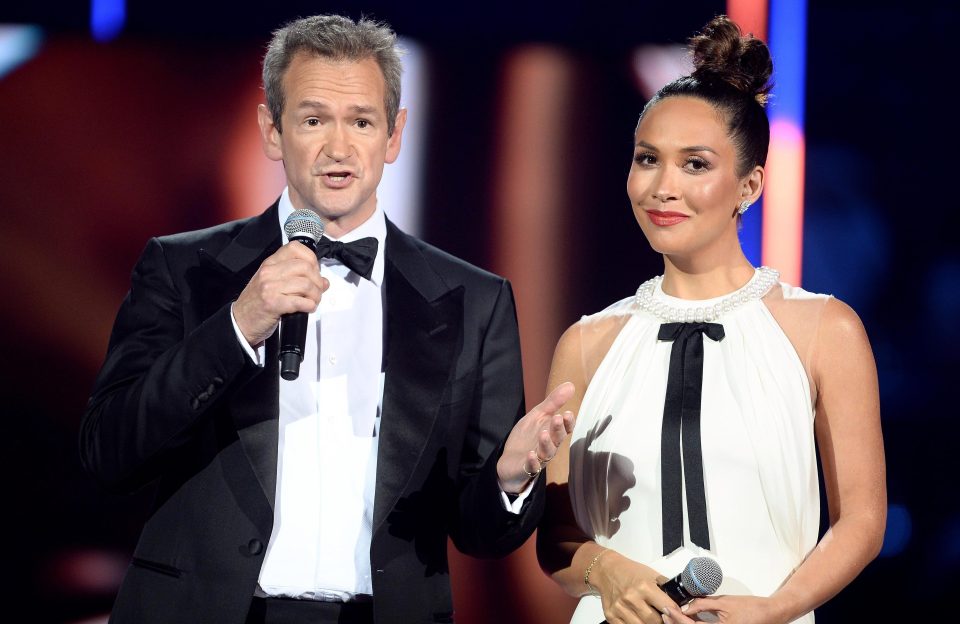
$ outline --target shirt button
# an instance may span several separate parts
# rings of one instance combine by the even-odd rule
[[[337,357],[333,355],[329,356],[328,360],[331,365],[336,365],[337,361]]]

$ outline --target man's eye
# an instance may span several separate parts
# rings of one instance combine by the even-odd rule
[[[368,127],[369,127],[370,124],[368,120],[362,119],[360,119],[356,121],[357,128],[364,129]]]
[[[319,119],[315,118],[308,118],[306,121],[306,125],[314,127],[319,125]]]

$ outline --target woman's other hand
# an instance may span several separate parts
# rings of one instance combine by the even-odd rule
[[[751,596],[725,595],[721,596],[698,598],[684,606],[682,610],[672,605],[662,620],[668,624],[694,624],[699,621],[716,622],[723,624],[785,624],[786,621],[771,598]]]

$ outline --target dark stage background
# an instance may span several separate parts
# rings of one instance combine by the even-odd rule
[[[259,156],[255,114],[260,58],[271,29],[296,16],[322,12],[365,13],[386,21],[420,48],[428,80],[422,98],[419,230],[429,242],[513,279],[517,288],[529,405],[541,400],[552,345],[565,326],[625,296],[662,268],[634,222],[624,190],[634,124],[645,99],[630,62],[636,47],[681,42],[725,6],[723,2],[579,4],[489,2],[477,7],[429,7],[411,3],[275,3],[273,7],[176,1],[129,4],[125,29],[117,39],[101,43],[90,37],[88,4],[0,7],[0,24],[39,24],[44,36],[36,55],[0,78],[0,322],[5,330],[0,368],[4,429],[0,454],[7,485],[3,621],[97,623],[106,614],[150,503],[150,491],[123,498],[104,494],[80,471],[76,443],[79,419],[133,264],[148,238],[260,212],[280,187],[251,184],[246,173]],[[930,589],[960,578],[960,513],[954,476],[958,422],[955,396],[960,340],[960,253],[955,150],[960,145],[949,86],[956,70],[950,45],[960,10],[921,2],[897,6],[868,2],[816,0],[809,5],[803,287],[836,295],[858,310],[872,339],[879,369],[891,509],[883,554],[855,582],[818,612],[818,622],[891,621],[939,614]],[[458,556],[452,562],[458,623],[563,621],[573,605],[540,574],[529,546],[505,562],[477,562]],[[541,121],[552,129],[532,142],[517,141]],[[554,91],[536,94],[541,76]]]

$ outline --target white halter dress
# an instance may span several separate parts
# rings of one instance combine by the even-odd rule
[[[578,527],[601,544],[673,578],[693,557],[706,556],[717,560],[725,579],[716,594],[770,595],[779,588],[816,545],[819,526],[819,496],[814,434],[815,394],[808,372],[825,297],[777,282],[777,272],[758,268],[750,282],[735,293],[706,301],[683,300],[664,294],[658,277],[642,285],[637,294],[579,322],[585,378],[589,381],[571,440],[569,489]],[[661,432],[672,343],[658,340],[660,325],[671,320],[705,321],[722,324],[725,336],[718,343],[704,335],[700,435],[710,551],[691,542],[684,489],[683,545],[670,553],[663,553],[661,493]],[[571,619],[573,624],[596,624],[604,619],[599,596],[585,596]],[[812,612],[795,621],[813,624]]]

